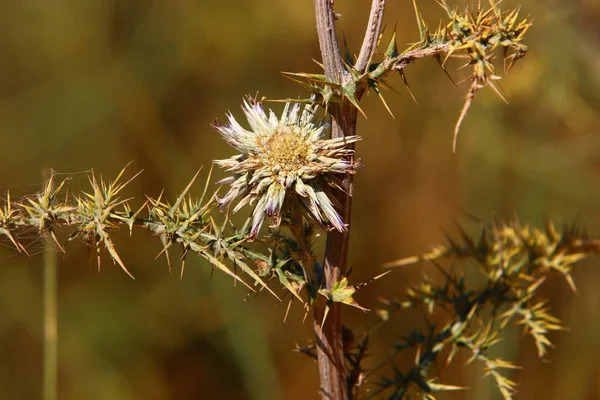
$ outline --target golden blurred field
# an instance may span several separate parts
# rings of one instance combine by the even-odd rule
[[[253,0],[191,1],[148,0],[0,1],[0,135],[1,141],[0,190],[16,196],[40,191],[43,171],[50,167],[70,178],[70,191],[85,189],[88,169],[111,179],[131,160],[130,172],[145,170],[129,187],[128,196],[176,195],[203,164],[207,170],[212,160],[233,154],[208,125],[215,117],[222,121],[229,109],[238,116],[243,95],[259,93],[271,99],[305,96],[303,89],[282,77],[281,71],[317,72],[319,53],[311,2]],[[593,237],[600,237],[600,4],[595,0],[560,1],[520,0],[523,14],[535,17],[528,38],[529,52],[501,82],[510,104],[505,104],[488,88],[479,93],[461,129],[456,155],[451,152],[452,134],[468,85],[454,87],[432,59],[407,67],[406,75],[419,104],[414,103],[398,77],[390,81],[399,92],[386,95],[394,120],[372,94],[363,103],[368,119],[359,117],[359,134],[365,137],[356,150],[366,166],[356,177],[352,246],[353,281],[359,282],[380,274],[382,262],[425,251],[456,233],[456,222],[475,233],[482,222],[518,216],[520,220],[541,224],[546,218],[582,225]],[[209,266],[191,256],[182,281],[176,262],[171,275],[164,258],[154,259],[161,249],[160,242],[140,230],[130,240],[124,231],[116,238],[120,255],[137,279],[133,281],[105,258],[100,272],[89,262],[85,245],[75,243],[59,261],[59,399],[164,399],[316,399],[318,387],[316,363],[293,351],[296,343],[304,345],[313,334],[298,305],[283,324],[286,305],[264,294],[254,299],[220,272],[211,277]],[[579,294],[572,294],[567,284],[560,280],[544,283],[553,311],[571,330],[549,335],[556,346],[545,363],[537,358],[532,341],[515,328],[494,351],[525,368],[514,373],[521,399],[600,399],[600,260],[591,258],[573,271]],[[42,245],[32,232],[31,258],[18,255],[7,243],[0,256],[0,399],[41,399],[42,365]],[[421,265],[396,271],[358,293],[358,302],[368,308],[378,308],[378,297],[400,297],[405,286],[427,274],[435,276],[432,266]],[[463,368],[460,360],[442,372],[443,383],[469,386],[472,390],[442,395],[442,399],[497,399],[499,395],[477,366]],[[358,51],[371,2],[336,0],[342,17],[339,26],[354,53]],[[419,40],[411,1],[390,2],[386,15],[386,39],[398,20],[397,35],[401,44]],[[377,336],[371,350],[374,360],[386,353],[386,342],[424,321],[415,313],[396,320]],[[376,315],[348,309],[345,322],[358,333],[376,322]],[[433,0],[420,0],[420,9],[433,28],[444,14]],[[467,77],[468,69],[456,71],[458,63],[450,62],[455,81]],[[503,7],[515,7],[517,0],[504,0]]]

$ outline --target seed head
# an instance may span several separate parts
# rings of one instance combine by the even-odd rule
[[[251,129],[247,131],[237,122],[232,114],[228,115],[229,125],[221,125],[216,123],[212,125],[231,146],[241,153],[225,160],[216,160],[215,163],[233,174],[218,183],[231,184],[228,193],[218,201],[223,205],[228,205],[239,199],[233,213],[248,204],[254,205],[251,236],[255,237],[267,217],[271,228],[277,228],[281,222],[292,210],[296,210],[309,222],[321,228],[334,228],[343,232],[346,228],[340,216],[335,210],[332,195],[334,190],[339,190],[343,174],[355,172],[359,164],[349,159],[355,152],[347,146],[359,140],[359,136],[331,139],[324,139],[329,124],[314,122],[314,110],[308,106],[301,110],[300,104],[286,104],[280,119],[270,109],[268,117],[260,102],[250,100],[244,102],[242,107]]]

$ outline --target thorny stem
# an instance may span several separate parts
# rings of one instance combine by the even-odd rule
[[[336,36],[335,25],[335,14],[333,9],[332,0],[313,0],[315,10],[318,38],[326,76],[333,82],[340,82],[344,73],[342,61],[339,53],[339,44]]]
[[[347,380],[342,335],[341,307],[339,303],[331,304],[327,318],[323,321],[326,303],[323,299],[317,299],[313,308],[313,327],[315,332],[317,353],[321,385],[320,392],[322,398],[330,400],[345,400],[350,398]],[[329,290],[345,276],[350,232],[353,185],[352,174],[347,174],[337,198],[340,214],[349,229],[344,232],[332,231],[327,234],[322,286]],[[348,73],[344,69],[339,50],[339,44],[336,36],[335,23],[336,16],[333,9],[332,0],[314,0],[317,29],[326,78],[328,81],[342,84],[351,79]],[[332,139],[354,135],[356,131],[357,109],[345,98],[340,103],[332,104],[330,110],[332,118],[331,129]],[[373,53],[379,34],[385,1],[374,0],[366,37],[361,50],[361,63],[367,63]]]
[[[315,332],[315,339],[320,377],[320,394],[323,399],[334,400],[348,400],[344,353],[342,337],[341,308],[339,304],[332,304],[326,320],[324,322],[325,300],[318,298],[313,307],[313,328]],[[330,82],[341,82],[344,77],[343,67],[339,53],[339,44],[337,40],[335,28],[335,14],[330,0],[314,0],[318,36],[326,77]],[[322,284],[329,290],[342,278],[345,267],[349,237],[349,231],[343,232],[337,232],[331,231],[327,236],[324,267]],[[352,112],[352,107],[344,107],[344,102],[332,107],[332,115],[331,136],[334,138],[354,135],[356,122],[356,112]],[[350,227],[350,220],[352,180],[349,174],[343,182],[343,188],[346,192],[338,196],[341,217]],[[348,113],[344,113],[344,108]]]

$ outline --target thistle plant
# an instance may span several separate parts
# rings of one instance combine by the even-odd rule
[[[28,253],[21,232],[33,229],[53,241],[62,253],[68,243],[79,239],[95,252],[98,268],[105,254],[129,276],[135,278],[118,252],[112,236],[122,226],[131,233],[144,229],[159,239],[169,267],[172,247],[181,248],[181,278],[188,254],[197,254],[214,269],[220,270],[251,292],[267,291],[279,302],[285,295],[311,313],[315,340],[299,350],[317,360],[321,385],[319,393],[323,399],[379,398],[400,399],[417,398],[434,399],[439,391],[461,389],[440,381],[434,368],[441,360],[448,365],[461,350],[470,353],[470,361],[480,361],[506,400],[514,397],[516,384],[501,371],[517,367],[511,361],[490,357],[487,350],[499,341],[504,328],[512,324],[522,325],[535,341],[539,357],[546,357],[550,344],[548,332],[563,329],[537,291],[549,275],[560,273],[574,290],[575,284],[569,272],[576,262],[600,251],[600,243],[571,228],[559,233],[550,222],[543,230],[514,222],[486,227],[476,241],[464,232],[460,242],[453,241],[426,254],[388,263],[387,269],[423,261],[433,262],[443,277],[443,284],[427,281],[410,287],[399,300],[384,300],[385,309],[379,311],[382,323],[360,334],[342,324],[342,307],[347,305],[369,312],[354,300],[355,293],[368,283],[352,283],[347,266],[354,176],[363,165],[355,155],[355,144],[363,138],[355,132],[361,99],[369,90],[377,93],[387,111],[392,112],[382,93],[392,74],[398,74],[408,89],[405,69],[420,59],[431,56],[448,76],[447,59],[463,59],[471,70],[466,98],[455,126],[452,148],[455,152],[458,131],[477,92],[487,85],[503,99],[494,64],[497,51],[501,49],[506,73],[526,54],[525,35],[532,25],[529,18],[519,19],[519,9],[505,11],[492,0],[487,8],[479,4],[459,12],[443,0],[439,2],[448,19],[435,30],[430,30],[413,0],[420,40],[400,51],[394,31],[384,47],[382,28],[386,0],[373,0],[365,37],[357,56],[348,48],[342,58],[336,32],[337,14],[332,0],[314,0],[323,71],[284,74],[308,90],[306,96],[273,101],[285,103],[280,114],[266,108],[264,99],[248,98],[241,104],[246,122],[229,112],[227,124],[212,122],[212,128],[238,153],[213,162],[229,175],[212,186],[212,171],[208,173],[201,197],[193,198],[189,193],[199,172],[172,202],[161,193],[138,203],[123,194],[132,178],[125,180],[125,169],[111,182],[89,175],[91,190],[69,195],[64,182],[50,178],[40,193],[14,201],[8,192],[0,211],[0,235],[20,253]],[[372,331],[391,322],[394,314],[409,308],[424,308],[427,319],[440,310],[447,314],[446,323],[440,328],[429,320],[426,328],[403,335],[385,360],[375,367],[365,365]],[[448,259],[469,262],[477,268],[465,266],[461,275],[453,273],[439,263]],[[415,363],[408,371],[395,366],[396,355],[412,351]],[[245,212],[249,216],[240,226],[231,222],[232,214]],[[322,259],[315,241],[322,234],[327,237]],[[60,229],[68,231],[68,239],[62,244],[55,232]],[[380,374],[381,367],[393,365],[394,376]],[[475,285],[469,278],[478,273],[481,277]],[[386,275],[376,272],[372,280]]]
[[[252,130],[247,132],[230,113],[228,126],[216,124],[212,125],[229,144],[242,153],[228,159],[214,161],[233,175],[218,182],[232,185],[229,191],[218,203],[228,205],[239,199],[233,213],[249,204],[253,205],[251,237],[256,237],[265,219],[270,219],[269,227],[275,229],[279,227],[282,219],[294,212],[299,213],[311,224],[322,229],[329,227],[342,231],[346,230],[343,220],[337,212],[332,201],[333,190],[341,190],[342,179],[338,176],[355,172],[358,164],[347,159],[354,153],[347,146],[361,139],[357,136],[329,139],[325,139],[328,125],[314,122],[314,107],[307,106],[301,111],[300,104],[286,104],[280,119],[271,111],[268,117],[261,103],[250,99],[251,103],[245,102],[243,108]]]
[[[424,261],[432,262],[442,274],[444,283],[440,285],[427,281],[407,288],[404,300],[387,301],[379,314],[384,322],[402,309],[423,307],[428,319],[435,313],[444,312],[447,316],[445,325],[439,328],[430,319],[425,329],[414,329],[392,345],[393,349],[386,362],[408,351],[416,351],[414,367],[407,371],[395,370],[394,376],[381,378],[378,393],[389,393],[389,398],[408,398],[412,394],[433,400],[435,392],[464,389],[457,386],[439,383],[431,370],[437,365],[448,365],[460,351],[469,353],[468,363],[477,361],[484,365],[485,375],[493,378],[504,399],[512,399],[516,392],[516,383],[502,372],[520,367],[514,362],[489,356],[490,349],[501,340],[504,329],[511,324],[519,326],[533,339],[540,359],[546,357],[552,344],[548,338],[549,332],[566,329],[559,320],[551,314],[547,300],[540,296],[539,289],[550,275],[561,275],[575,293],[575,284],[570,273],[574,264],[590,255],[600,253],[600,241],[588,238],[586,234],[572,227],[565,227],[561,233],[549,220],[543,229],[512,222],[483,229],[476,240],[461,230],[461,241],[450,241],[447,245],[436,247],[432,252],[387,263],[389,269]],[[440,264],[444,260],[454,260],[464,264],[461,272],[452,274]]]

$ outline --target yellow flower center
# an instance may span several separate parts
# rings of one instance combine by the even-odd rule
[[[311,146],[301,133],[289,127],[285,127],[281,130],[276,131],[264,142],[263,151],[263,161],[266,167],[272,171],[277,173],[282,172],[286,174],[292,172],[296,171],[308,163],[307,159],[311,150]]]

